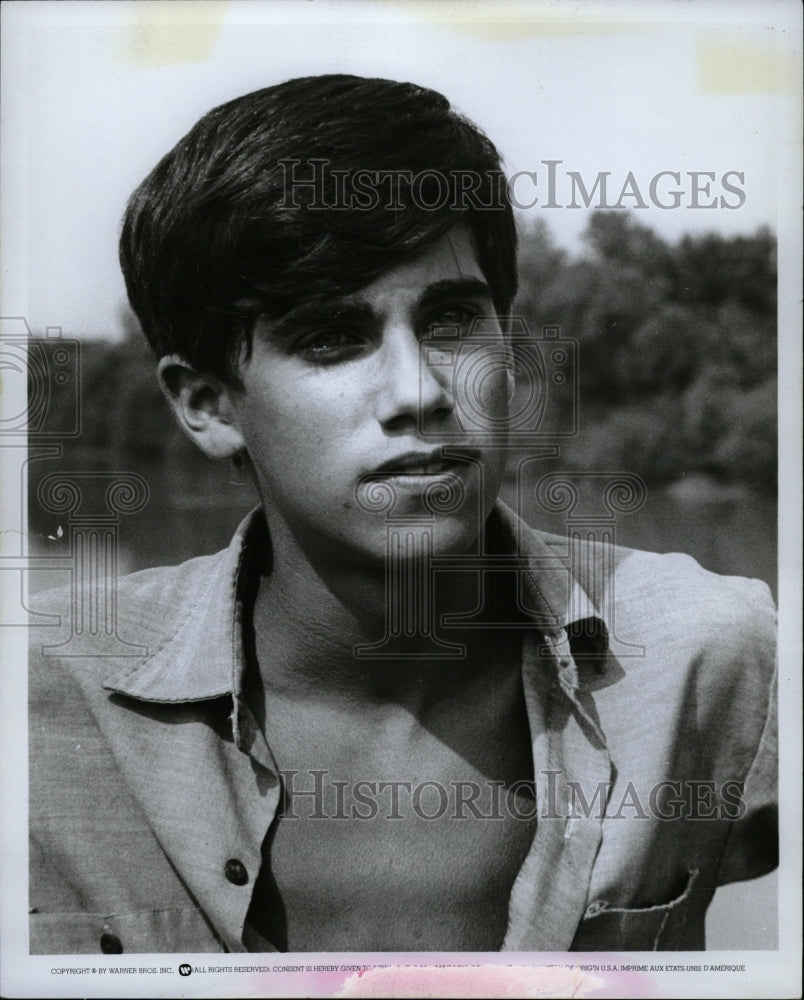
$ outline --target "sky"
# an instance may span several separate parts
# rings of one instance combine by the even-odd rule
[[[116,260],[119,223],[128,195],[164,153],[211,107],[252,89],[313,72],[344,72],[411,80],[438,89],[488,133],[503,154],[508,174],[519,175],[514,189],[524,220],[544,219],[559,244],[577,253],[588,216],[577,183],[574,209],[571,173],[591,192],[598,173],[607,172],[607,202],[631,208],[638,219],[672,241],[685,232],[751,233],[761,224],[777,228],[781,192],[788,191],[801,139],[798,109],[798,33],[794,3],[783,2],[728,3],[724,0],[541,2],[456,2],[283,0],[144,2],[12,2],[3,5],[2,155],[3,163],[2,221],[4,244],[2,315],[24,316],[37,334],[54,325],[68,335],[119,337],[126,295]],[[555,161],[556,207],[547,207],[547,161]]]

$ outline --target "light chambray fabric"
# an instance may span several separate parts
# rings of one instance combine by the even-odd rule
[[[703,949],[705,912],[717,885],[764,874],[776,864],[776,769],[773,604],[764,583],[708,573],[687,555],[659,555],[552,536],[530,529],[500,502],[495,512],[509,541],[510,556],[495,557],[517,574],[519,602],[533,624],[523,632],[522,668],[540,805],[536,836],[512,889],[504,951],[603,951]],[[272,755],[241,694],[244,654],[240,593],[249,539],[265,527],[260,512],[253,512],[240,526],[228,550],[175,567],[146,570],[118,581],[118,638],[146,648],[145,655],[110,656],[111,640],[99,635],[94,656],[63,656],[72,627],[70,588],[38,596],[32,609],[62,623],[31,627],[30,690],[30,951],[39,955],[109,951],[193,953],[274,950],[245,923],[265,835],[276,814],[281,790]],[[247,880],[232,878],[232,861]],[[693,796],[697,818],[687,818]]]

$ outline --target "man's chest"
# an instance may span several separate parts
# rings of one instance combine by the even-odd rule
[[[397,780],[383,784],[367,781],[351,793],[338,784],[339,809],[330,809],[335,799],[324,793],[326,804],[317,814],[286,816],[276,819],[263,850],[263,869],[253,897],[252,912],[265,935],[278,947],[293,951],[499,950],[505,933],[511,887],[532,842],[535,826],[532,803],[524,796],[513,797],[509,791],[495,789],[493,795],[476,795],[480,782],[473,779],[450,781],[443,778],[416,782]]]
[[[337,725],[328,734],[323,719],[315,727],[279,725],[273,747],[283,779],[283,803],[263,846],[263,866],[253,897],[249,921],[281,950],[494,950],[500,947],[506,931],[510,890],[532,842],[536,825],[532,786],[532,757],[527,720],[514,690],[511,705],[503,696],[491,712],[482,713],[482,727],[464,726],[462,743],[445,730],[437,732],[415,726],[403,734],[394,728],[382,738],[368,724],[358,741],[360,753]]]

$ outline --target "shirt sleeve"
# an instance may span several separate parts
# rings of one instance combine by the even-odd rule
[[[746,654],[759,659],[753,665],[759,677],[768,679],[755,693],[758,702],[765,706],[765,720],[752,762],[744,781],[741,813],[732,823],[717,875],[717,885],[759,877],[777,868],[779,855],[778,809],[778,684],[775,663],[776,616],[768,588],[754,581],[762,599],[752,621],[752,643],[747,644]]]

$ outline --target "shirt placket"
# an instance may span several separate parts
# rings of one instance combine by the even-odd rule
[[[262,863],[262,844],[279,808],[282,790],[275,762],[264,733],[249,706],[244,694],[245,658],[242,636],[244,609],[241,601],[235,599],[232,635],[232,705],[231,722],[233,739],[230,784],[235,812],[238,818],[237,835],[221,853],[226,880],[240,891],[230,893],[231,903],[225,918],[224,936],[231,951],[273,950],[271,944],[258,936],[245,922]],[[245,553],[241,553],[237,575],[242,572]]]
[[[533,743],[534,778],[537,784],[538,824],[532,846],[513,887],[509,908],[509,923],[502,951],[568,951],[587,905],[593,865],[601,842],[602,824],[597,805],[588,815],[571,813],[568,782],[577,782],[589,802],[599,785],[611,782],[612,765],[601,730],[582,702],[577,667],[571,654],[566,630],[557,627],[527,633],[523,647],[523,683]]]

